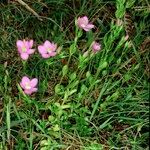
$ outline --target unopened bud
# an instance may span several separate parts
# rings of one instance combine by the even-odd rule
[[[90,51],[86,51],[85,53],[84,51],[83,57],[86,58],[88,56],[89,52]]]

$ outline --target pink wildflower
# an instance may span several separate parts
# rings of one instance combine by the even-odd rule
[[[57,48],[57,44],[54,44],[52,41],[52,43],[47,40],[46,40],[43,45],[39,45],[38,48],[39,53],[40,53],[43,58],[47,58],[55,56],[57,53],[56,52]]]
[[[33,40],[28,41],[24,40],[23,41],[19,40],[16,42],[16,43],[18,50],[18,51],[20,55],[23,60],[27,60],[30,54],[33,54],[35,51],[35,49],[32,49],[33,44]]]
[[[77,20],[77,24],[79,27],[80,28],[81,28],[86,31],[88,31],[93,28],[94,28],[94,25],[90,23],[89,22],[88,17],[86,16],[82,17],[79,17]]]
[[[94,41],[92,44],[92,49],[94,53],[95,51],[95,53],[99,51],[101,48],[101,44],[99,44],[99,43]]]
[[[31,80],[26,76],[24,76],[21,81],[20,84],[20,86],[24,89],[24,93],[30,95],[33,93],[37,91],[37,87],[36,87],[38,82],[37,78],[35,78]]]

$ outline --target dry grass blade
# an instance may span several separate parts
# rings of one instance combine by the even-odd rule
[[[35,16],[41,21],[43,21],[43,19],[41,19],[39,15],[30,7],[29,6],[29,5],[25,3],[25,2],[21,0],[17,0],[17,2],[23,6]]]
[[[125,30],[127,35],[131,38],[132,38],[135,32],[135,28],[134,24],[131,13],[127,12],[126,12],[124,16]]]
[[[146,37],[140,46],[140,50],[141,52],[144,51],[150,47],[150,37]]]

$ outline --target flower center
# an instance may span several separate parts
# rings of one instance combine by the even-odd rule
[[[31,89],[31,87],[29,83],[27,83],[26,82],[25,87],[27,90]]]
[[[24,47],[22,47],[22,52],[26,52],[27,49]]]
[[[49,48],[46,49],[48,50],[46,51],[51,52],[51,49]]]

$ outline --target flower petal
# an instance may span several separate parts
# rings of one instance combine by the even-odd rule
[[[39,89],[35,88],[30,89],[33,91],[31,92],[37,92],[37,90]]]
[[[30,95],[32,94],[32,90],[30,89],[31,90],[26,89],[25,88],[24,93]]]
[[[57,47],[57,44],[52,43],[50,47],[50,48],[52,51],[56,51]]]
[[[86,28],[82,28],[86,31],[90,31],[90,29],[89,29],[85,27]]]
[[[23,84],[26,83],[30,82],[30,79],[26,76],[25,76],[22,78],[22,82]]]
[[[89,31],[90,29],[94,28],[94,25],[93,24],[89,24],[85,27],[84,28],[85,31]]]
[[[21,53],[21,57],[23,60],[27,60],[29,56],[29,54],[25,53]]]
[[[38,80],[39,79],[35,78],[31,80],[30,83],[31,87],[33,88],[37,85],[38,81]]]
[[[30,48],[29,41],[24,41],[25,48],[28,50]]]
[[[54,56],[58,53],[54,52],[51,52],[50,51],[49,56]]]
[[[93,24],[89,24],[85,27],[90,29],[94,28],[94,25]]]
[[[45,47],[43,45],[39,45],[38,48],[39,53],[42,54],[46,53],[47,52]]]
[[[20,82],[20,86],[24,89],[25,89],[25,84],[22,82]]]
[[[44,46],[47,48],[51,47],[51,42],[47,40],[44,42]]]
[[[25,89],[26,83],[30,83],[30,79],[26,76],[24,76],[21,81],[20,84],[20,86],[24,89]]]
[[[18,47],[18,51],[21,55],[22,51],[21,47]]]
[[[32,48],[33,46],[33,40],[30,40],[29,43],[29,47]]]
[[[29,54],[33,54],[35,51],[35,49],[30,49],[26,52]]]
[[[92,44],[92,46],[93,52],[97,52],[101,49],[101,45],[97,42],[94,41]]]
[[[81,17],[78,17],[77,22],[77,23],[80,27],[81,20]]]
[[[82,18],[85,24],[88,24],[89,21],[87,16],[83,16]]]
[[[24,46],[24,42],[20,40],[17,40],[16,44],[19,49],[20,46],[20,48]]]
[[[41,55],[43,56],[41,57],[45,58],[49,58],[50,57],[49,54],[46,53]]]
[[[79,27],[83,29],[86,25],[87,27],[87,25],[89,21],[88,22],[88,18],[89,17],[86,16],[82,17],[80,19],[80,16],[77,20],[77,23]]]

